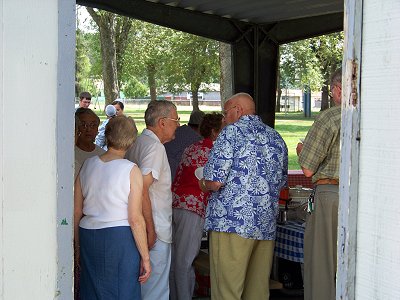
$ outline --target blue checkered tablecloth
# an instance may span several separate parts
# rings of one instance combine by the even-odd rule
[[[304,255],[303,251],[304,231],[303,222],[289,221],[284,225],[277,224],[277,230],[275,246],[275,256],[291,261],[304,263],[303,262]]]

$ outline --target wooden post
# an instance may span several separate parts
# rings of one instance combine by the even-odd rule
[[[338,264],[336,288],[336,299],[355,299],[356,250],[358,187],[360,136],[360,74],[361,48],[362,6],[363,0],[346,0],[344,20],[345,39],[343,65],[342,96],[341,148],[340,185],[339,217],[338,222]]]

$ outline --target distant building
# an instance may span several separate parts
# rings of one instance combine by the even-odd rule
[[[280,105],[281,111],[293,112],[298,111],[303,111],[303,90],[287,89],[282,89],[282,92],[280,101]],[[322,92],[312,92],[311,97],[311,110],[319,111],[321,107]]]

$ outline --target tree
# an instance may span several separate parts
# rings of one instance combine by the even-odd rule
[[[80,7],[78,7],[76,17],[76,24],[77,28],[76,33],[76,44],[75,77],[75,95],[77,98],[82,91],[88,91],[93,94],[95,91],[94,84],[90,81],[91,67],[92,67],[87,51],[89,42],[85,39],[85,32],[81,28],[81,21],[79,17]]]
[[[343,45],[343,33],[333,33],[335,34],[325,35],[288,44],[282,45],[280,49],[280,88],[303,88],[307,85],[313,91],[322,90],[322,110],[330,106],[324,104],[328,102],[328,87],[330,75],[335,71],[337,67],[341,65],[341,61]]]
[[[90,48],[101,52],[101,61],[95,52],[90,55],[92,62],[92,74],[97,74],[98,66],[102,65],[101,73],[104,81],[104,90],[107,104],[116,98],[120,89],[124,90],[125,94],[133,96],[142,93],[146,82],[149,88],[152,102],[157,99],[157,92],[191,90],[194,100],[194,109],[198,110],[198,94],[202,83],[218,82],[219,78],[218,51],[218,42],[198,37],[152,24],[136,20],[128,20],[110,13],[87,8],[97,26],[98,32],[88,34],[88,40],[94,45]],[[99,49],[97,49],[96,39],[100,39]]]
[[[302,88],[305,86],[309,86],[313,90],[319,90],[322,85],[322,77],[318,60],[315,55],[310,45],[310,40],[301,40],[293,43],[282,45],[281,50],[281,84],[285,84],[281,87],[287,88],[298,87]]]
[[[95,10],[87,6],[87,10],[98,27],[100,35],[100,39],[102,64],[102,74],[104,85],[104,92],[106,100],[106,106],[119,97],[119,87],[120,83],[118,80],[118,72],[123,66],[122,58],[128,44],[127,40],[132,26],[132,20],[126,17],[118,16],[107,11]]]
[[[341,62],[343,54],[343,41],[344,39],[343,32],[328,35],[324,35],[317,39],[315,38],[311,40],[311,46],[319,62],[321,72],[323,79],[322,96],[321,111],[334,105],[334,103],[329,103],[328,98],[328,94],[331,74],[338,68],[341,66]]]
[[[189,86],[193,99],[193,111],[199,111],[198,97],[198,93],[202,84],[207,83],[218,82],[220,74],[219,61],[219,45],[216,41],[193,35],[181,32],[176,32],[171,41],[171,45],[169,55],[169,62],[166,66],[167,82],[167,87],[171,90],[184,90]]]
[[[94,91],[90,84],[89,85],[88,79],[90,75],[91,65],[88,57],[85,51],[86,45],[83,32],[79,29],[76,30],[76,57],[75,66],[76,70],[75,75],[75,96],[78,97],[81,91],[88,91],[92,93]]]
[[[135,77],[131,75],[131,78],[126,81],[124,81],[123,85],[121,88],[123,91],[125,96],[129,98],[133,98],[142,97],[146,95],[147,95],[148,88]]]
[[[164,65],[167,58],[166,54],[168,51],[170,36],[174,34],[174,30],[138,20],[134,20],[128,47],[129,51],[125,51],[124,58],[124,70],[121,76],[122,82],[132,82],[132,77],[135,77],[138,82],[142,85],[146,84],[148,85],[151,101],[156,101],[158,90],[163,84],[165,76],[163,74]]]

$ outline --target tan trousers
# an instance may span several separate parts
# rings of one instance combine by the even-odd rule
[[[209,247],[210,253],[210,266],[211,300],[256,300],[260,299],[264,300],[269,299],[269,281],[273,258],[274,248],[275,241],[265,241],[246,239],[236,234],[211,231],[210,236],[210,243]]]
[[[337,185],[319,185],[316,190],[314,201],[314,212],[309,216],[307,220],[304,238],[304,300],[335,300],[337,260],[337,237],[338,215],[338,202],[339,198]]]

